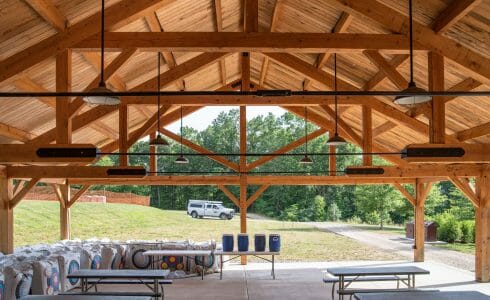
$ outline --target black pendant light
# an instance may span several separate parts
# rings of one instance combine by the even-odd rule
[[[424,89],[417,87],[414,81],[413,76],[413,27],[412,4],[412,0],[409,0],[409,18],[410,52],[410,81],[407,88],[401,92],[406,93],[427,93]],[[413,105],[428,102],[432,100],[432,97],[427,95],[406,95],[402,96],[397,96],[393,102],[400,105]]]
[[[112,93],[112,91],[106,87],[104,79],[104,30],[105,32],[104,23],[104,14],[105,2],[106,1],[102,0],[101,16],[101,56],[100,75],[100,79],[99,86],[95,88],[90,90],[89,92],[96,93]],[[83,100],[90,105],[116,105],[120,104],[120,99],[118,96],[108,95],[101,96],[87,96],[83,97]]]
[[[335,132],[333,136],[330,136],[326,144],[329,145],[334,146],[338,146],[343,145],[347,143],[345,139],[338,135],[338,102],[337,95],[336,93],[334,97],[335,107]],[[336,53],[334,53],[334,91],[337,92],[337,66]]]
[[[183,156],[183,143],[182,145],[183,139],[183,106],[181,106],[180,109],[181,116],[180,121],[181,122],[180,127],[180,155],[175,161],[175,163],[181,164],[185,164],[189,163],[188,159]]]
[[[312,164],[313,162],[313,161],[308,155],[308,144],[307,125],[308,120],[307,113],[307,108],[306,105],[304,109],[305,113],[305,122],[304,126],[305,136],[305,154],[303,158],[298,162],[301,164]]]
[[[160,94],[158,94],[157,97],[157,127],[157,135],[154,139],[150,141],[150,145],[155,146],[168,146],[169,142],[165,139],[162,136],[160,132],[161,127],[160,126]],[[160,67],[161,63],[160,59],[161,56],[159,52],[157,52],[157,59],[158,63],[157,70],[157,89],[159,92],[160,88]]]

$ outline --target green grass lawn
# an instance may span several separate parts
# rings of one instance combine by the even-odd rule
[[[363,230],[372,231],[378,233],[384,234],[401,235],[405,235],[405,228],[401,226],[385,225],[382,230],[380,229],[379,225],[356,224],[355,224],[350,224],[353,226]]]
[[[239,217],[232,220],[206,219],[193,219],[183,211],[167,211],[143,206],[120,204],[78,203],[71,208],[72,224],[72,237],[84,239],[95,237],[101,238],[106,237],[119,240],[138,239],[158,239],[179,240],[190,239],[196,241],[202,241],[213,239],[220,242],[223,233],[239,233]],[[281,261],[324,261],[347,260],[385,260],[402,259],[396,255],[367,247],[351,239],[331,233],[318,230],[307,224],[264,220],[248,220],[248,231],[250,235],[257,233],[281,233]],[[14,237],[16,246],[56,241],[59,236],[59,206],[58,202],[38,201],[22,201],[15,209],[15,229]]]
[[[445,244],[434,244],[435,247],[437,247],[452,250],[474,255],[475,253],[475,245],[474,243],[464,244],[460,243],[456,243],[452,244],[453,243],[449,243]]]

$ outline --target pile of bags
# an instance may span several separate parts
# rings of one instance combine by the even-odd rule
[[[174,257],[172,256],[155,258],[155,264],[151,266],[150,257],[141,255],[145,250],[212,250],[216,250],[216,243],[212,241],[197,243],[190,241],[180,241],[174,242],[163,240],[146,241],[138,240],[122,242],[105,239],[90,239],[88,240],[68,240],[60,241],[51,245],[41,244],[17,248],[13,254],[7,255],[0,254],[0,300],[15,300],[30,294],[37,295],[53,295],[70,290],[79,286],[79,279],[68,279],[67,275],[81,269],[149,269],[154,268],[171,270],[169,278],[178,278],[200,274],[203,270],[203,263],[199,257],[191,258]],[[218,268],[217,261],[213,254],[204,260],[205,268],[208,273],[217,272]]]

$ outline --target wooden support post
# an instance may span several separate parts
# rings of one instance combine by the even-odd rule
[[[366,153],[371,153],[372,151],[372,138],[373,140],[372,131],[372,112],[370,107],[363,105],[362,108],[362,116],[363,144],[363,152]],[[372,164],[372,155],[363,155],[363,165],[366,166],[371,166]]]
[[[129,148],[128,141],[128,106],[122,103],[119,107],[119,151],[122,153],[127,153]],[[122,166],[128,166],[128,155],[120,155],[119,158],[119,165]]]
[[[152,172],[156,172],[157,170],[157,156],[153,154],[157,153],[156,152],[156,146],[151,146],[150,144],[149,149],[149,153],[151,154],[149,157],[149,167],[151,174],[150,172],[149,176],[156,176],[157,174]],[[150,140],[152,140],[156,138],[156,132],[152,132],[151,134],[150,132]]]
[[[70,101],[69,97],[57,97],[56,106],[56,144],[70,144],[72,139],[72,121],[70,118]],[[65,92],[71,90],[71,63],[72,61],[71,50],[66,50],[56,56],[56,92]],[[67,206],[70,196],[69,185],[63,185],[60,189],[62,198],[60,205],[60,239],[70,239],[70,210]]]
[[[477,281],[484,282],[490,282],[490,176],[484,176],[476,178],[476,192],[479,199],[479,204],[476,208],[475,215],[475,229],[476,233],[475,240],[476,251],[475,256],[475,276]]]
[[[6,169],[5,167],[0,167],[0,252],[5,254],[9,254],[13,253],[14,247],[13,239],[14,227],[14,221],[13,210],[9,204],[13,196],[13,180],[7,178]]]
[[[438,96],[434,96],[432,100],[432,117],[430,123],[430,143],[443,144],[445,143],[445,101],[444,97]],[[444,86],[444,57],[436,52],[431,51],[428,56],[429,74],[429,87],[431,91],[443,91],[445,87]]]
[[[70,239],[71,231],[70,233],[71,221],[71,214],[69,206],[68,208],[69,199],[71,198],[70,193],[70,185],[58,185],[61,193],[60,206],[60,239]]]
[[[240,222],[240,233],[247,233],[247,177],[245,173],[247,170],[247,157],[242,155],[240,158],[239,166],[240,174]],[[247,131],[246,108],[245,106],[240,106],[240,129],[239,133],[240,137],[240,154],[247,154]],[[242,91],[250,91],[250,58],[249,53],[243,53],[242,56],[241,66],[242,76]],[[241,256],[241,264],[243,265],[247,264],[247,256]]]
[[[243,233],[247,233],[247,176],[245,175],[241,175],[240,178],[240,203],[239,201],[240,207],[240,232]],[[247,262],[247,256],[243,255],[242,257],[241,255],[241,264],[246,266]]]
[[[424,183],[419,179],[417,178],[415,187],[416,191],[415,204],[414,208],[415,222],[415,226],[414,261],[417,262],[423,262],[424,260],[425,224],[424,225],[425,207],[425,200],[432,186],[432,183]]]
[[[329,175],[332,176],[336,176],[336,155],[330,155],[329,158]],[[334,146],[329,146],[329,153],[331,154],[335,154],[336,152],[336,147]]]

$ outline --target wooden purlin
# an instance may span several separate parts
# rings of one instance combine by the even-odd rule
[[[432,24],[432,28],[437,35],[446,31],[453,25],[468,14],[472,10],[482,2],[481,0],[460,0],[451,2],[449,6],[443,11],[439,14]]]

